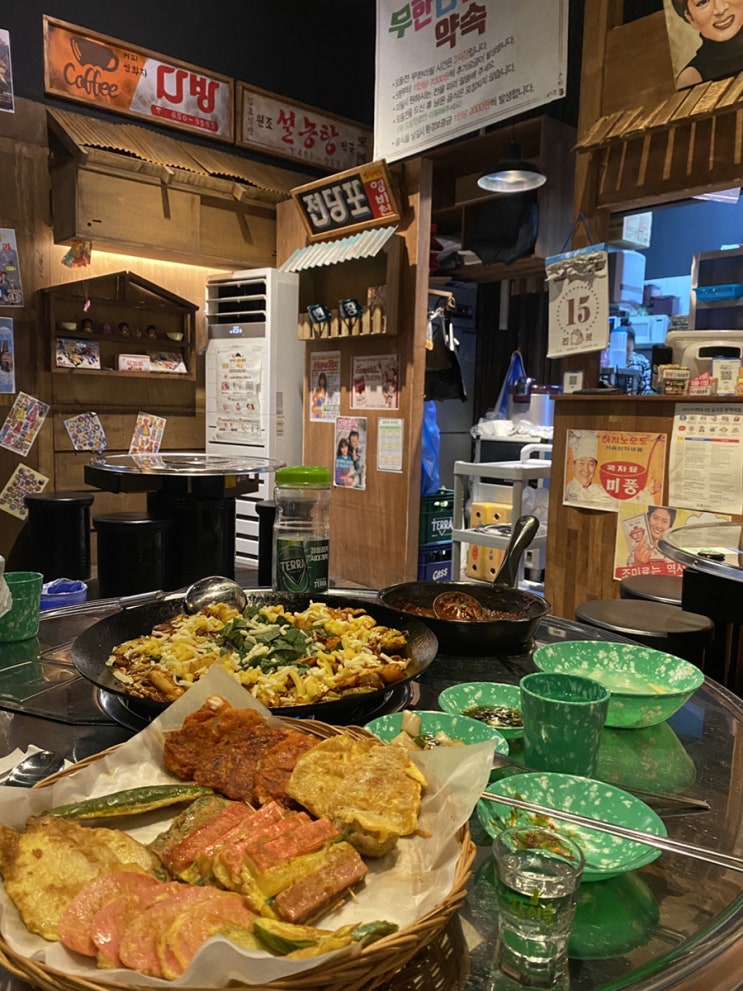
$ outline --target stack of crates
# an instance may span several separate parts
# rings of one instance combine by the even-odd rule
[[[433,495],[421,497],[419,543],[418,580],[446,581],[451,579],[451,567],[453,516],[453,501],[454,493],[452,489],[441,488]]]
[[[470,578],[478,580],[492,582],[496,576],[504,557],[505,549],[488,547],[470,543],[468,546],[466,570],[466,575]],[[488,524],[507,524],[511,522],[512,516],[512,508],[510,504],[490,502],[472,502],[470,516],[470,528]]]

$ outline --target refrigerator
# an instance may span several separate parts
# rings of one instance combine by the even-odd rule
[[[233,272],[230,276],[210,279],[206,287],[207,340],[205,382],[206,428],[206,453],[234,457],[242,456],[275,460],[288,465],[302,463],[304,344],[298,338],[298,275],[269,268]],[[236,499],[236,563],[257,568],[259,558],[259,519],[256,504],[272,498],[274,479],[272,472],[261,475],[258,491]]]

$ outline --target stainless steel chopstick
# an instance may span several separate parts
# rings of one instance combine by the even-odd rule
[[[628,827],[590,818],[579,814],[560,810],[489,791],[484,791],[481,797],[508,806],[576,824],[645,844],[658,849],[687,856],[734,870],[743,872],[743,858],[695,845],[658,836]]]

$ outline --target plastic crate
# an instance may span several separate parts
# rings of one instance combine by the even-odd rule
[[[418,569],[418,580],[431,581],[446,581],[451,580],[452,570],[452,563],[451,559],[452,549],[451,543],[446,543],[419,550]]]
[[[450,540],[453,527],[453,502],[454,492],[450,489],[442,488],[436,494],[421,497],[420,511],[419,544],[422,546],[439,543]]]
[[[708,301],[723,300],[743,297],[743,284],[720,284],[722,285],[698,286],[695,288],[697,301]]]

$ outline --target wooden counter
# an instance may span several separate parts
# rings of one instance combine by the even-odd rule
[[[555,398],[553,453],[553,471],[551,477],[545,577],[545,593],[555,615],[573,620],[576,606],[590,599],[619,598],[619,582],[613,578],[613,566],[617,517],[615,513],[568,506],[562,503],[567,430],[614,430],[665,433],[668,437],[666,456],[664,492],[656,501],[665,502],[668,496],[668,457],[674,413],[678,402],[706,405],[740,405],[743,413],[743,397],[690,397],[569,394]]]

